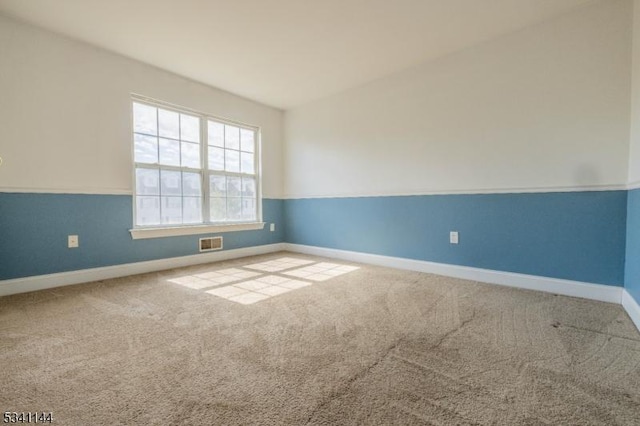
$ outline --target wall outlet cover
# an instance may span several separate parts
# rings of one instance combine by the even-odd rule
[[[68,248],[75,248],[79,247],[79,240],[78,235],[69,235],[68,238]]]
[[[450,243],[453,244],[458,244],[459,240],[459,236],[457,231],[451,231],[450,234]]]

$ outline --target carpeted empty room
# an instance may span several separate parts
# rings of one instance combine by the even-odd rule
[[[640,0],[233,0],[0,0],[0,423],[79,425],[640,425]]]
[[[184,268],[2,298],[0,304],[1,405],[33,411],[51,411],[59,424],[406,424],[637,424],[640,398],[640,335],[622,308],[617,305],[419,273],[285,253]],[[259,282],[301,283],[280,294],[248,303],[211,294],[208,290]],[[268,272],[246,267],[283,258],[307,260],[306,266],[285,265],[283,270]],[[336,275],[308,275],[308,267],[320,265]],[[236,277],[223,284],[215,281],[216,271],[228,271]],[[267,287],[244,285],[257,293]],[[307,267],[307,273],[290,273]]]

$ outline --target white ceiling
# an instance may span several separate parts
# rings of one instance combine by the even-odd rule
[[[526,27],[569,11],[594,0],[0,0],[0,13],[64,34],[219,88],[277,107],[286,109],[324,97],[500,35]]]

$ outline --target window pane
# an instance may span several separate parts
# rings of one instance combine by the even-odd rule
[[[200,145],[195,143],[183,142],[182,145],[181,158],[183,167],[200,168]]]
[[[259,182],[257,176],[259,166],[258,147],[258,134],[256,130],[205,118],[195,112],[173,110],[169,107],[148,105],[143,101],[134,100],[132,104],[133,114],[133,139],[134,147],[136,226],[147,226],[193,224],[202,223],[206,219],[216,223],[250,221],[257,220]],[[208,208],[209,212],[202,212],[203,207]],[[206,131],[206,140],[201,140]]]
[[[210,203],[210,220],[213,222],[217,222],[226,220],[226,200],[223,198],[211,198]]]
[[[163,165],[180,166],[180,142],[168,139],[159,138],[159,142],[160,164]]]
[[[227,198],[227,210],[228,220],[242,220],[241,203],[241,198]]]
[[[224,149],[220,148],[209,147],[208,158],[208,166],[210,170],[219,170],[224,171]]]
[[[235,151],[227,149],[225,149],[225,170],[231,172],[240,172],[240,164],[239,151]]]
[[[180,130],[179,114],[175,112],[162,109],[158,109],[159,128],[159,132],[160,136],[175,139],[179,139],[180,135],[179,128]]]
[[[208,121],[208,144],[213,146],[224,147],[224,124],[212,121]]]
[[[181,121],[180,122],[180,130],[181,134],[180,139],[193,142],[200,142],[199,118],[190,115],[180,114]]]
[[[244,173],[250,174],[254,174],[254,155],[255,154],[251,153],[242,152],[241,155],[241,172]]]
[[[182,178],[183,188],[182,192],[184,196],[192,196],[201,197],[201,179],[199,173],[195,173],[183,172]]]
[[[242,219],[247,221],[256,219],[256,204],[254,198],[242,198]]]
[[[243,176],[242,181],[242,195],[243,197],[247,197],[254,198],[256,195],[256,190],[255,179],[253,178],[244,178]]]
[[[182,197],[161,197],[161,218],[163,224],[178,224],[182,223]]]
[[[181,181],[181,172],[177,171],[161,170],[161,195],[166,196],[182,196]],[[164,211],[163,216],[164,218]]]
[[[226,176],[221,176],[211,175],[209,178],[210,186],[209,184],[210,196],[213,197],[226,197]]]
[[[247,152],[254,152],[254,131],[249,130],[245,129],[241,129],[241,150]]]
[[[229,149],[233,149],[238,150],[240,149],[240,130],[238,127],[227,125],[225,125],[225,147]]]
[[[157,135],[157,110],[155,107],[133,102],[133,110],[134,132],[143,133],[153,135]]]
[[[137,168],[136,171],[136,195],[160,195],[159,180],[159,171],[151,169]]]
[[[227,196],[232,197],[239,197],[241,194],[241,179],[240,177],[236,177],[228,176],[227,179]]]
[[[143,163],[158,164],[158,142],[156,137],[152,136],[146,136],[138,134],[134,134],[134,138],[135,162]]]
[[[202,205],[200,197],[183,197],[183,223],[202,223]]]
[[[136,196],[136,224],[141,226],[148,225],[156,225],[160,223],[160,198],[151,196]]]

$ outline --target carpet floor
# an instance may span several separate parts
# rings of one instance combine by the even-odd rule
[[[0,411],[53,413],[54,424],[71,425],[187,424],[192,425],[344,425],[348,424],[387,425],[640,425],[640,336],[621,306],[437,276],[288,253],[276,253],[0,298]]]

